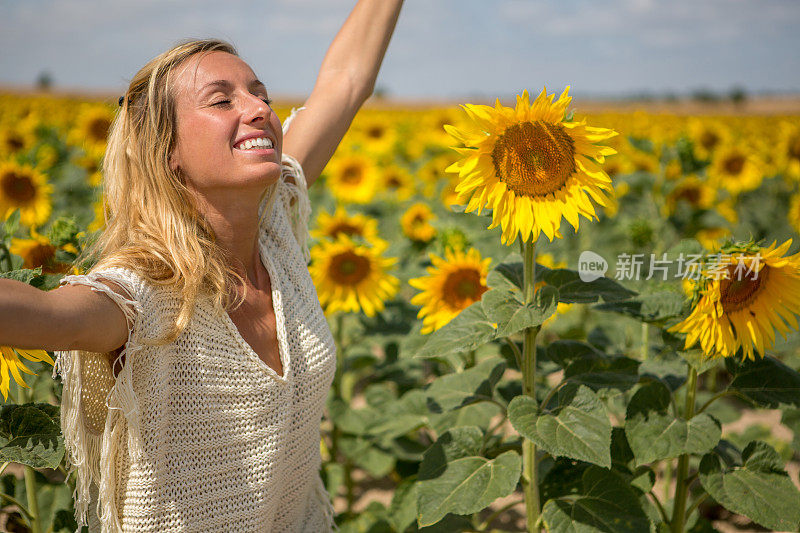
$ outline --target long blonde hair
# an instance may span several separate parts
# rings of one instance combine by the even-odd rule
[[[103,165],[105,228],[94,243],[88,247],[81,259],[94,258],[98,261],[93,270],[111,267],[127,267],[154,284],[171,288],[180,298],[181,303],[170,332],[156,343],[170,342],[176,339],[188,324],[198,298],[211,298],[216,309],[228,309],[242,303],[244,294],[237,296],[234,289],[237,281],[244,287],[243,279],[231,266],[223,250],[217,243],[213,229],[197,209],[194,197],[179,172],[170,169],[169,160],[177,139],[177,118],[173,83],[176,69],[194,55],[217,51],[239,56],[234,47],[221,39],[187,40],[151,60],[132,78],[110,132]],[[268,206],[274,194],[275,184],[265,191]]]

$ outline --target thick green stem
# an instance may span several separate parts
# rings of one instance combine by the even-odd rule
[[[676,488],[671,525],[672,533],[684,533],[685,527],[687,495],[688,495],[688,485],[687,481],[689,462],[689,454],[685,454],[680,456],[677,469]],[[689,378],[687,385],[685,409],[684,417],[688,421],[694,416],[697,378],[697,372],[695,368],[690,366]]]
[[[41,533],[40,518],[38,505],[37,492],[38,489],[35,477],[36,473],[32,467],[26,465],[24,472],[27,499],[28,505],[27,507],[30,514],[30,525],[31,533]]]
[[[540,502],[538,484],[536,449],[535,444],[526,438],[523,442],[523,484],[525,497],[527,521],[527,528],[529,532],[537,531],[540,512]],[[538,326],[524,329],[524,334],[522,370],[523,378],[523,393],[535,399],[536,357],[536,337],[540,328]],[[531,238],[525,243],[524,252],[524,284],[523,291],[526,305],[533,304],[535,292],[535,244]]]

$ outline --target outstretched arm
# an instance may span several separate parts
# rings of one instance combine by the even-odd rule
[[[312,92],[305,104],[305,109],[297,113],[284,139],[283,152],[293,156],[300,162],[309,186],[316,180],[331,157],[359,108],[372,93],[379,68],[395,26],[403,0],[360,0],[357,4],[334,39],[325,56]]]

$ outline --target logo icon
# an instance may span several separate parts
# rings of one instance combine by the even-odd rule
[[[580,279],[584,282],[591,282],[604,276],[608,269],[608,263],[601,255],[587,249],[580,254],[578,265],[578,271]]]

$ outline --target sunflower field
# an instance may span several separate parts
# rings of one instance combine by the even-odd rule
[[[511,104],[431,108],[368,107],[360,112],[318,184],[311,188],[311,275],[337,345],[337,370],[321,429],[322,477],[333,500],[340,532],[700,532],[751,530],[800,531],[800,252],[800,117],[768,115],[683,115],[628,112],[580,114],[565,91],[560,95],[523,93]],[[51,291],[64,275],[91,268],[75,260],[104,224],[102,158],[116,107],[103,101],[52,96],[0,94],[0,275]],[[2,345],[0,349],[0,500],[0,530],[42,533],[77,529],[71,497],[74,486],[59,427],[60,382],[52,377],[53,353]]]

